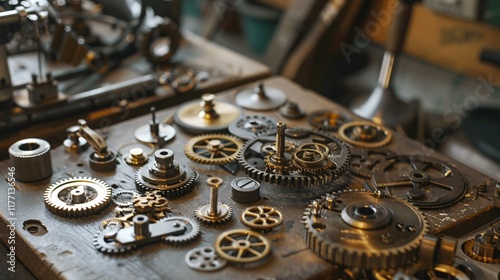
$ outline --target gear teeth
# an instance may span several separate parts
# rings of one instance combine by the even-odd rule
[[[417,236],[406,243],[402,245],[376,251],[369,249],[364,250],[356,247],[350,247],[349,243],[343,244],[338,244],[333,240],[328,240],[321,236],[317,228],[322,226],[319,224],[312,223],[311,218],[313,211],[312,203],[305,209],[302,223],[303,223],[306,230],[305,240],[308,247],[321,257],[326,260],[343,266],[370,269],[387,269],[405,266],[413,261],[417,255],[421,240],[428,231],[428,221],[420,210],[415,208],[405,201],[394,197],[385,197],[407,206],[408,209],[414,211],[421,220],[421,229]],[[333,192],[341,197],[343,194],[354,195],[358,193],[370,193],[365,191],[349,190],[345,190],[341,192]],[[367,199],[367,197],[359,197],[359,199]],[[354,202],[357,199],[352,198]],[[326,208],[325,211],[331,211]]]
[[[185,144],[184,149],[185,154],[189,159],[193,161],[201,164],[214,165],[223,165],[232,162],[236,161],[238,151],[242,148],[243,144],[242,140],[238,138],[228,134],[204,134],[192,138]],[[210,141],[209,140],[213,141],[214,140],[225,140],[233,146],[236,146],[233,148],[229,148],[224,145],[222,149],[226,149],[227,153],[232,152],[232,153],[225,155],[221,157],[215,157],[218,151],[212,152],[210,150],[211,144],[206,142]],[[206,152],[207,156],[203,156],[199,153],[194,151],[195,145],[201,142],[206,143]],[[218,150],[216,147],[214,149]]]
[[[107,242],[103,240],[101,240],[101,235],[102,231],[95,235],[92,241],[95,248],[96,249],[101,252],[108,254],[124,254],[129,252],[135,249],[137,247],[133,245],[131,246],[127,246],[112,248],[114,247],[107,247]]]
[[[102,210],[108,206],[111,200],[112,189],[103,181],[89,177],[74,177],[59,181],[48,187],[44,193],[44,201],[47,209],[53,213],[60,216],[70,218],[77,218],[86,216],[100,212]],[[91,202],[93,203],[88,202],[77,204],[69,205],[65,202],[61,200],[57,194],[60,194],[61,190],[70,187],[74,187],[74,182],[82,182],[85,186],[93,188],[97,192],[97,196]],[[57,192],[55,196],[52,193]],[[81,204],[86,204],[83,206],[79,205]]]
[[[386,128],[380,125],[367,121],[354,121],[343,124],[338,130],[339,135],[341,139],[352,145],[365,148],[377,148],[385,146],[391,142],[392,138],[392,133]],[[360,127],[364,126],[368,126],[377,130],[376,134],[383,133],[380,135],[385,136],[381,139],[370,141],[366,141],[354,139],[350,137],[348,130],[353,128]]]
[[[232,207],[224,203],[218,202],[219,206],[225,208],[227,212],[227,214],[222,217],[206,217],[200,214],[199,211],[202,208],[209,206],[210,205],[201,205],[195,208],[194,213],[194,215],[199,222],[206,225],[211,226],[215,226],[215,227],[223,225],[227,223],[231,220],[233,212]]]
[[[139,190],[143,192],[159,190],[167,199],[173,199],[181,197],[191,192],[194,188],[197,177],[199,177],[197,172],[189,168],[185,168],[189,175],[189,180],[186,181],[186,183],[176,188],[166,189],[162,189],[157,186],[150,184],[148,184],[139,178],[141,172],[140,168],[136,173],[135,178],[135,182],[136,186]]]
[[[180,216],[170,216],[172,217],[167,217],[159,220],[158,222],[161,222],[175,220],[179,220],[187,224],[191,227],[189,232],[179,236],[168,236],[163,239],[165,243],[174,246],[180,246],[194,242],[195,240],[199,238],[201,234],[201,230],[199,224],[191,218]]]

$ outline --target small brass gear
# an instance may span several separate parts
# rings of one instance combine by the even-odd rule
[[[55,183],[48,187],[44,194],[44,201],[47,208],[56,215],[73,218],[77,217],[81,217],[96,213],[108,206],[111,200],[111,188],[104,182],[100,180],[88,177],[72,177],[74,178],[65,179]]]
[[[214,215],[210,215],[210,204],[203,205],[199,206],[194,210],[195,216],[200,222],[208,225],[212,225],[217,226],[229,222],[232,216],[232,209],[228,204],[218,202],[218,213]]]
[[[239,139],[233,136],[225,134],[208,134],[206,135],[202,135],[191,138],[186,144],[184,148],[185,153],[188,158],[198,163],[205,164],[221,165],[235,161],[238,151],[243,147],[243,142]]]
[[[116,218],[111,218],[103,221],[101,223],[99,227],[99,228],[101,231],[113,228],[116,228],[121,229],[129,225],[120,219]]]
[[[309,142],[310,143],[305,143],[300,145],[297,149],[297,150],[310,149],[319,151],[325,156],[329,155],[330,149],[327,145],[319,143]]]
[[[218,236],[214,244],[215,251],[220,257],[228,261],[236,263],[249,263],[259,261],[265,258],[270,253],[271,245],[269,241],[262,235],[253,231],[242,229],[236,229],[234,230],[226,231]]]
[[[319,130],[324,131],[337,131],[342,125],[351,120],[348,114],[336,112],[329,110],[318,110],[320,111],[315,111],[308,114],[307,119],[308,123],[313,127]]]
[[[392,133],[388,129],[384,127],[371,122],[365,121],[354,121],[352,122],[346,123],[340,127],[338,131],[340,138],[348,143],[358,147],[371,148],[375,148],[384,146],[390,143],[392,139]]]
[[[282,213],[273,207],[269,206],[259,205],[257,206],[251,206],[245,209],[242,213],[240,217],[240,221],[246,226],[252,229],[257,230],[263,230],[265,231],[270,230],[282,224],[283,220]]]
[[[471,239],[464,242],[463,246],[463,250],[466,255],[471,258],[477,261],[485,263],[496,264],[500,264],[500,251],[498,248],[498,244],[495,249],[495,245],[486,246],[482,244],[478,244],[477,238],[481,236],[477,236],[475,239]],[[490,250],[492,257],[482,256],[476,253],[476,249],[478,251],[484,251],[486,252]],[[496,238],[496,243],[500,242],[500,240]]]
[[[320,174],[324,171],[333,166],[333,162],[329,160],[327,156],[325,156],[321,151],[312,149],[303,149],[296,151],[293,155],[291,159],[292,165],[297,169],[303,172],[315,174]]]

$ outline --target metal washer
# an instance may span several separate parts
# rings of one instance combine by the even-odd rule
[[[266,116],[260,115],[251,115],[247,116],[242,116],[230,124],[228,128],[230,133],[242,139],[247,140],[254,138],[256,134],[265,131],[271,130],[276,128],[276,120],[273,119]]]

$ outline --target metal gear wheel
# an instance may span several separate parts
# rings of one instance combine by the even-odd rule
[[[169,221],[176,221],[186,226],[187,230],[182,234],[177,236],[171,235],[164,238],[164,240],[167,244],[176,245],[181,245],[191,243],[199,237],[201,233],[199,224],[194,220],[187,217],[179,216],[173,216],[161,219],[160,222]]]
[[[351,120],[348,114],[333,111],[329,110],[321,110],[312,112],[307,115],[307,120],[309,124],[316,129],[323,131],[337,131],[342,125]]]
[[[210,204],[203,205],[199,206],[194,210],[195,216],[199,221],[205,224],[212,225],[220,225],[229,222],[232,216],[232,208],[228,205],[224,203],[219,202],[217,207],[218,213],[215,215],[210,215]]]
[[[104,253],[113,254],[125,253],[131,251],[137,247],[134,245],[124,245],[118,242],[114,239],[119,228],[112,228],[105,230],[101,231],[93,238],[93,243],[96,249]]]
[[[123,221],[121,219],[115,218],[109,218],[111,219],[107,219],[101,222],[99,228],[101,231],[109,229],[116,228],[121,229],[127,226],[127,224]]]
[[[147,191],[156,190],[161,192],[166,198],[171,199],[179,197],[188,193],[194,188],[194,183],[198,176],[197,172],[194,171],[177,163],[174,159],[174,154],[172,150],[166,149],[160,149],[155,152],[155,161],[141,168],[136,172],[135,181],[137,188],[143,191]]]
[[[72,177],[74,178],[65,179],[55,183],[48,187],[44,194],[44,201],[47,208],[56,215],[73,218],[85,216],[99,212],[107,206],[111,200],[111,188],[104,182],[97,179],[86,177]]]
[[[208,135],[202,135],[191,138],[186,144],[184,150],[187,157],[195,162],[203,164],[210,164],[221,165],[235,161],[238,151],[242,148],[243,144],[241,140],[233,136],[225,134],[210,134]]]
[[[358,147],[371,148],[375,148],[384,146],[390,143],[392,139],[392,133],[388,129],[384,127],[371,122],[365,121],[355,121],[344,124],[340,127],[338,131],[340,138],[348,143]]]
[[[246,142],[240,151],[237,156],[240,165],[246,174],[253,179],[259,180],[282,186],[292,186],[301,187],[323,185],[342,176],[347,171],[350,160],[350,149],[344,142],[334,137],[313,131],[301,129],[286,130],[286,136],[284,154],[284,158],[288,160],[283,164],[276,164],[270,160],[275,153],[274,151],[267,153],[262,153],[262,147],[269,146],[269,143],[276,143],[276,131],[268,132]],[[326,146],[328,149],[328,153],[325,157],[330,164],[326,164],[326,168],[319,172],[307,170],[299,170],[290,162],[293,155],[301,145],[310,145],[311,143],[318,144],[322,147]],[[293,149],[286,149],[287,146],[294,147]],[[324,153],[325,149],[319,148]],[[286,143],[292,143],[292,145],[286,145]]]
[[[370,179],[372,175],[372,171],[375,166],[379,163],[395,155],[392,151],[386,150],[384,148],[374,149],[369,149],[351,148],[351,163],[349,169],[351,173],[359,177],[366,179]]]
[[[196,270],[203,271],[214,271],[219,270],[226,266],[227,261],[219,257],[216,253],[213,247],[208,246],[206,247],[194,248],[187,253],[185,259],[186,264],[191,268]]]
[[[377,164],[373,170],[371,179],[374,190],[378,189],[382,190],[387,189],[394,195],[400,198],[406,199],[416,206],[422,209],[434,209],[449,206],[461,200],[465,194],[467,189],[466,182],[459,170],[450,164],[431,158],[423,156],[395,156]]]
[[[311,149],[302,149],[295,152],[292,156],[291,160],[292,164],[296,169],[301,171],[304,173],[321,174],[329,168],[333,167],[333,162],[329,160],[327,156],[323,155],[325,154],[320,151]]]
[[[370,192],[362,191],[350,191],[346,192],[329,194],[322,198],[313,201],[304,212],[303,222],[306,229],[306,241],[309,247],[322,258],[339,265],[367,269],[386,269],[402,267],[412,262],[416,256],[421,242],[428,229],[428,224],[420,211],[403,200],[388,196],[376,195]]]
[[[228,261],[236,263],[249,263],[259,261],[265,258],[270,252],[271,246],[269,241],[262,235],[253,231],[241,229],[236,229],[234,230],[226,231],[218,236],[214,244],[215,251],[220,257]]]
[[[273,207],[269,206],[257,205],[259,206],[251,206],[245,209],[242,213],[240,217],[240,221],[246,226],[252,229],[257,230],[263,230],[265,231],[270,230],[282,224],[283,220],[282,213]]]
[[[251,115],[249,116],[240,116],[237,120],[230,124],[228,128],[230,133],[237,137],[242,139],[247,140],[251,139],[261,132],[273,129],[275,129],[276,125],[276,121],[266,116],[262,115]]]
[[[111,198],[114,204],[120,207],[128,207],[133,205],[135,195],[139,194],[137,191],[133,190],[123,190],[113,193],[112,198]]]
[[[474,260],[485,263],[494,264],[500,264],[500,225],[497,225],[497,228],[489,229],[482,233],[474,237],[474,239],[467,240],[463,245],[463,251],[466,255]]]

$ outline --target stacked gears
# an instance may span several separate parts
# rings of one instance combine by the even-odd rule
[[[336,112],[328,110],[318,110],[320,111],[315,111],[308,114],[307,119],[308,123],[313,127],[319,130],[324,131],[336,131],[343,125],[352,119],[347,114],[343,113]]]
[[[85,177],[76,177],[59,181],[48,187],[44,194],[44,201],[47,208],[52,212],[57,215],[65,217],[74,218],[86,216],[92,214],[97,213],[106,207],[111,200],[111,188],[104,182],[97,179]]]
[[[387,189],[395,196],[409,200],[414,205],[422,209],[433,209],[440,208],[452,205],[462,199],[466,192],[467,188],[465,179],[457,168],[448,163],[431,158],[422,156],[394,156],[379,163],[373,168],[371,180],[374,188],[380,190]]]
[[[240,150],[243,145],[242,141],[234,136],[223,134],[211,134],[209,135],[201,135],[190,139],[186,144],[184,150],[187,157],[195,162],[203,164],[208,164],[221,165],[236,161],[237,152]]]
[[[299,129],[286,129],[285,123],[278,123],[276,131],[264,133],[253,139],[246,142],[238,155],[238,160],[241,166],[248,175],[254,179],[284,186],[306,186],[323,185],[330,182],[344,174],[348,167],[350,159],[350,151],[348,146],[336,138],[312,131]]]
[[[344,266],[366,269],[385,269],[403,267],[412,262],[417,254],[420,243],[427,231],[428,225],[421,212],[403,200],[363,191],[352,191],[347,192],[328,194],[322,198],[312,202],[305,211],[303,219],[306,230],[306,242],[312,250],[325,260]]]
[[[150,163],[137,171],[135,178],[136,186],[143,191],[152,190],[160,190],[168,199],[176,198],[186,194],[192,190],[194,186],[194,182],[198,176],[196,172],[180,165],[174,160],[174,154],[172,150],[166,149],[160,149],[155,152],[155,161]]]
[[[219,225],[227,222],[231,219],[232,215],[232,209],[228,204],[218,202],[218,188],[223,184],[223,179],[216,177],[209,177],[206,182],[210,189],[210,203],[205,205],[201,205],[194,210],[195,217],[201,222],[210,225]]]
[[[392,139],[392,133],[388,129],[384,127],[371,122],[363,121],[354,121],[352,122],[346,123],[339,128],[338,131],[340,138],[350,144],[360,147],[369,148],[373,148],[382,147],[390,143]]]
[[[463,244],[463,250],[466,255],[471,258],[477,261],[485,263],[496,264],[500,264],[500,224],[495,225],[485,231],[475,236],[474,239],[468,240]]]

